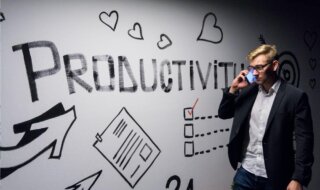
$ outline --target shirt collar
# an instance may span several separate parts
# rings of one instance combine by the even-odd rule
[[[279,89],[281,82],[281,81],[279,78],[272,86],[269,91],[268,93],[263,89],[261,85],[259,85],[259,91],[264,93],[266,95],[272,95],[273,93],[277,93],[277,92]]]

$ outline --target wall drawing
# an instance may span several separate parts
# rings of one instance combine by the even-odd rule
[[[202,27],[201,31],[197,39],[199,41],[204,41],[216,44],[221,43],[223,39],[223,32],[220,26],[217,25],[217,18],[215,14],[211,12],[206,14],[203,20]]]
[[[3,13],[4,12],[0,12],[0,22],[1,22],[5,21],[5,17]]]
[[[184,108],[183,114],[185,122],[183,132],[184,130],[184,156],[186,157],[190,157],[202,155],[209,153],[211,153],[216,150],[222,149],[227,147],[227,146],[224,141],[222,144],[221,144],[208,147],[203,147],[200,149],[196,149],[195,147],[195,143],[197,143],[197,139],[204,138],[211,138],[216,136],[214,135],[225,135],[226,131],[228,134],[230,130],[229,128],[216,128],[208,130],[205,132],[198,132],[197,129],[197,125],[200,125],[201,121],[210,120],[217,118],[219,117],[216,115],[201,116],[195,115],[195,107],[199,101],[199,97],[195,102],[192,107],[188,107]],[[200,121],[200,124],[198,122],[197,124],[193,121]]]
[[[317,40],[318,40],[318,36],[317,32],[313,31],[306,30],[304,34],[304,42],[308,48],[310,52],[311,50],[312,52],[312,50],[316,44]]]
[[[138,22],[134,23],[133,28],[128,30],[128,35],[133,38],[138,40],[142,40],[144,39],[141,25],[139,24],[141,23],[136,23]]]
[[[158,41],[157,45],[159,49],[163,50],[172,45],[172,42],[170,38],[165,34],[161,34],[160,37],[160,41]]]
[[[135,186],[147,171],[152,165],[159,155],[161,151],[157,146],[141,127],[129,113],[126,109],[127,108],[123,108],[100,135],[99,132],[96,136],[96,140],[97,139],[93,145],[100,153],[119,173],[132,188],[136,187]]]
[[[23,135],[20,141],[16,145],[4,147],[0,147],[1,154],[1,158],[11,162],[7,165],[1,165],[1,179],[5,178],[17,170],[23,167],[28,164],[47,151],[51,150],[50,154],[49,159],[60,159],[65,141],[68,133],[73,125],[77,117],[76,116],[75,107],[65,110],[62,104],[59,103],[47,111],[42,114],[27,121],[22,122],[14,125],[13,128],[14,133],[17,134],[22,133]],[[35,147],[40,148],[39,152],[34,152]],[[52,136],[53,133],[56,136]]]
[[[108,26],[111,30],[115,31],[118,23],[119,15],[117,11],[114,10],[109,13],[105,12],[104,11],[99,14],[99,18],[102,23]]]
[[[102,170],[99,171],[87,177],[72,185],[64,189],[69,190],[91,190],[91,189],[99,178],[102,172]]]

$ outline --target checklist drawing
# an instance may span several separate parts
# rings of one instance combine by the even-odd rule
[[[96,140],[93,146],[98,150],[101,154],[119,173],[127,182],[133,189],[135,186],[151,166],[159,155],[161,151],[157,146],[128,112],[126,108],[122,108],[118,115],[116,116],[102,133],[96,135]]]

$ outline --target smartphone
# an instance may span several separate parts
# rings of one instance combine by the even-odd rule
[[[250,69],[248,73],[245,77],[247,82],[250,84],[254,83],[256,80],[256,76],[253,74],[254,70],[255,69]]]

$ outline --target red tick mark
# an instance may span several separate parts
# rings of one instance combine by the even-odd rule
[[[199,99],[198,97],[196,101],[193,105],[191,111],[188,111],[188,114],[191,115],[192,115],[192,113]]]

